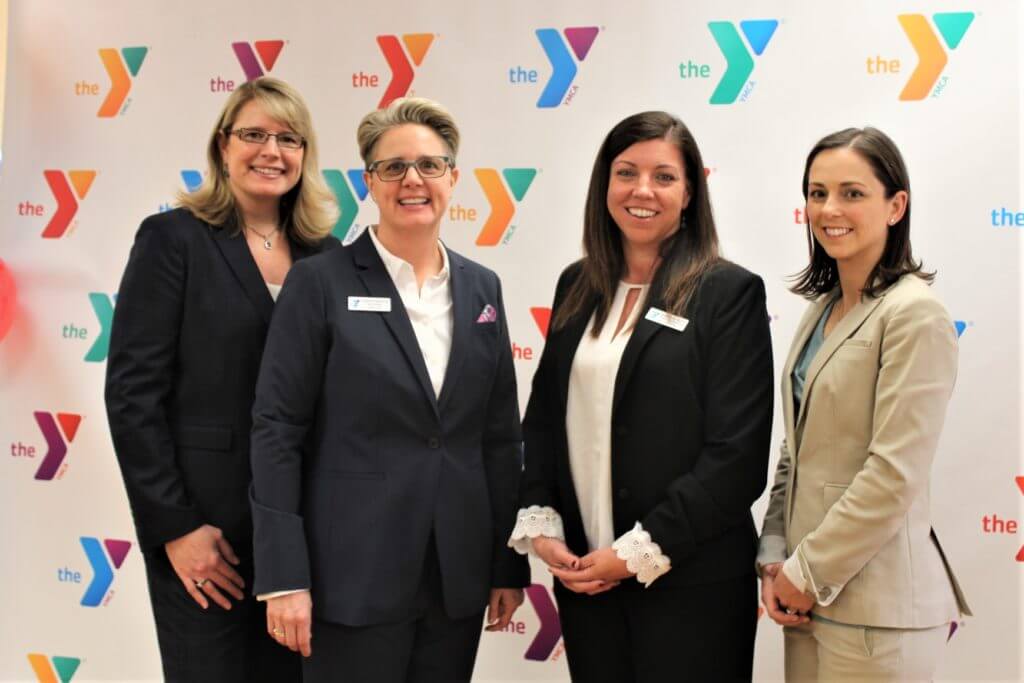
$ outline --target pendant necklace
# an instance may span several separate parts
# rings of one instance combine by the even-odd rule
[[[272,230],[266,234],[261,233],[258,231],[248,226],[245,228],[256,234],[263,239],[263,245],[264,249],[268,250],[272,249],[273,245],[270,238],[279,230],[279,227],[276,227]]]

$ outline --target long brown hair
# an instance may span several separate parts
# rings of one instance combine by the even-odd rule
[[[641,310],[654,300],[663,300],[667,311],[683,316],[700,279],[720,260],[718,239],[711,208],[703,161],[695,139],[681,120],[663,111],[649,111],[630,116],[618,123],[609,133],[600,147],[593,168],[585,207],[582,272],[571,287],[552,321],[553,329],[559,329],[576,316],[584,314],[596,299],[594,334],[598,334],[606,320],[619,281],[626,269],[621,231],[606,208],[612,161],[635,143],[662,138],[676,145],[681,153],[690,201],[680,217],[680,228],[659,245],[660,262]]]
[[[888,136],[875,127],[845,129],[826,136],[816,143],[807,157],[802,182],[802,190],[806,202],[809,186],[809,172],[814,159],[823,151],[839,148],[849,148],[862,157],[871,167],[875,176],[884,186],[886,199],[892,198],[899,191],[907,192],[906,208],[901,219],[888,228],[886,244],[881,258],[871,271],[862,289],[864,296],[875,297],[906,274],[913,274],[929,283],[933,281],[935,273],[924,272],[922,262],[914,260],[909,236],[911,209],[909,174],[899,149]],[[805,218],[810,262],[807,267],[794,276],[791,291],[811,300],[834,289],[839,283],[837,263],[814,238],[809,221]]]

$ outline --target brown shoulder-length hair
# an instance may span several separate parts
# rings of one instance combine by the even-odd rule
[[[281,198],[280,217],[282,230],[298,241],[313,245],[330,234],[338,215],[336,200],[323,178],[319,166],[317,141],[309,109],[298,91],[280,79],[264,76],[242,84],[228,97],[207,143],[207,174],[199,188],[192,192],[180,192],[177,197],[178,205],[189,210],[196,217],[217,228],[240,229],[241,223],[236,202],[224,171],[221,144],[230,133],[240,110],[250,101],[257,101],[267,114],[303,137],[305,141],[301,175],[298,183]]]
[[[682,155],[686,185],[690,200],[680,217],[680,228],[661,243],[659,263],[645,301],[639,303],[641,310],[652,301],[662,300],[667,311],[677,315],[683,315],[700,280],[720,259],[718,238],[712,212],[702,157],[693,135],[680,119],[664,111],[648,111],[629,116],[611,130],[600,147],[593,167],[585,206],[582,272],[571,287],[552,321],[553,329],[561,329],[571,318],[584,314],[596,300],[594,335],[598,334],[606,321],[618,283],[626,268],[621,233],[608,210],[607,197],[613,160],[635,143],[663,138],[676,145]]]
[[[886,244],[881,258],[869,274],[861,294],[874,298],[906,274],[913,274],[929,283],[933,281],[935,273],[924,272],[922,263],[913,259],[910,239],[911,197],[908,171],[898,147],[884,132],[872,127],[844,129],[826,136],[815,145],[807,156],[802,183],[803,197],[807,200],[809,188],[809,172],[814,159],[823,151],[839,148],[849,148],[861,156],[871,167],[875,176],[883,184],[887,200],[902,190],[908,194],[904,213],[900,220],[888,228]],[[808,266],[793,277],[792,292],[812,300],[833,290],[840,282],[836,262],[815,239],[805,212],[805,220],[810,262]]]

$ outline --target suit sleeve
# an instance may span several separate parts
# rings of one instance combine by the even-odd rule
[[[792,466],[791,458],[787,443],[783,440],[780,447],[780,455],[776,469],[774,482],[771,489],[768,506],[763,523],[756,564],[759,575],[764,565],[782,562],[786,560],[785,508],[786,490]]]
[[[252,484],[250,494],[254,525],[255,595],[311,587],[308,555],[302,510],[303,450],[307,435],[313,423],[327,356],[329,341],[324,290],[317,274],[306,260],[295,263],[288,275],[274,310],[256,388],[251,439]]]
[[[557,458],[559,437],[565,431],[565,415],[557,406],[556,346],[552,341],[553,331],[549,329],[548,337],[532,380],[531,390],[523,423],[525,467],[519,498],[519,506],[525,510],[535,506],[539,508],[550,508],[555,514],[560,513],[555,464]],[[561,276],[557,285],[552,310],[552,320],[567,287],[568,268]],[[557,525],[561,529],[560,518]]]
[[[847,584],[905,524],[905,516],[918,493],[928,485],[931,469],[957,370],[957,342],[953,324],[943,306],[935,299],[925,298],[906,303],[895,310],[883,333],[873,419],[873,432],[864,466],[815,530],[805,536],[795,551],[801,567],[821,604],[829,604]]]
[[[747,274],[741,279],[710,276],[712,288],[703,295],[711,297],[713,314],[707,322],[709,337],[704,345],[707,368],[705,391],[704,444],[692,471],[672,481],[667,489],[665,499],[642,519],[643,527],[677,566],[696,553],[699,545],[749,519],[750,507],[763,491],[766,482],[773,404],[773,367],[770,335],[763,282],[756,276]]]
[[[145,220],[137,233],[119,289],[112,324],[105,387],[105,402],[113,444],[125,484],[140,544],[146,550],[155,550],[167,542],[193,531],[204,523],[201,512],[191,500],[176,463],[175,449],[167,413],[167,405],[174,387],[179,328],[181,324],[187,271],[184,246],[164,217],[152,217]]]
[[[516,380],[508,328],[500,283],[495,275],[496,285],[499,332],[499,359],[494,381],[487,404],[486,423],[483,438],[483,460],[489,487],[494,533],[492,567],[492,587],[519,588],[529,584],[529,566],[525,559],[505,545],[515,523],[516,513],[516,496],[522,473],[522,440]]]

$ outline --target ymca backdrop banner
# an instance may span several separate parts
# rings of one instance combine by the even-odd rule
[[[246,3],[13,0],[10,9],[0,220],[0,580],[6,600],[0,624],[0,680],[157,680],[160,670],[142,563],[104,415],[102,392],[110,322],[133,233],[144,216],[170,208],[175,193],[202,180],[206,139],[227,93],[246,80],[268,73],[295,84],[313,108],[325,177],[342,207],[335,233],[348,241],[376,217],[362,180],[354,133],[360,116],[404,94],[438,99],[453,111],[463,131],[462,174],[441,233],[448,246],[495,269],[502,276],[523,406],[545,337],[556,276],[580,254],[582,211],[588,176],[598,145],[615,121],[641,110],[666,109],[685,119],[701,145],[725,255],[765,278],[778,372],[804,305],[785,285],[806,260],[800,180],[805,153],[821,135],[847,126],[876,125],[896,139],[913,176],[914,252],[939,274],[934,288],[954,317],[960,338],[959,377],[934,469],[933,517],[976,615],[956,629],[939,672],[940,679],[1019,679],[1020,588],[1024,554],[1019,526],[1024,480],[1020,456],[1021,202],[1020,6],[1013,0],[926,0],[848,4],[803,0],[764,2],[502,2]],[[484,635],[476,672],[478,680],[566,680],[567,668],[548,574],[538,564],[526,602],[506,632]],[[781,629],[761,618],[754,671],[760,681],[782,678]],[[764,498],[753,509],[760,522]]]

